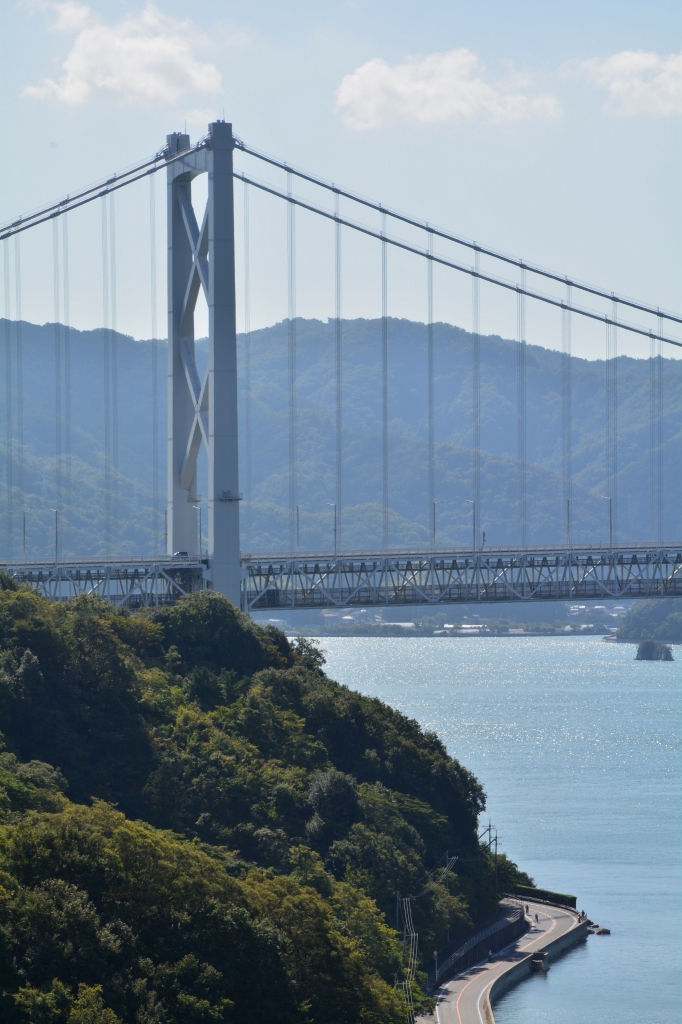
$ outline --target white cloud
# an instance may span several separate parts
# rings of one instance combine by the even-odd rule
[[[48,9],[52,11],[54,15],[54,28],[58,31],[71,32],[78,31],[90,20],[91,12],[89,7],[74,0],[65,0],[65,2],[57,3],[58,2],[47,4]]]
[[[581,62],[567,69],[569,74],[579,74],[608,92],[608,99],[605,105],[606,111],[628,116],[642,115],[667,116],[682,113],[682,52],[662,57],[653,52],[641,51],[623,51],[604,58],[596,58]]]
[[[354,129],[367,129],[402,121],[425,124],[437,124],[484,115],[497,122],[512,121],[530,117],[555,118],[560,114],[558,102],[553,95],[530,96],[511,87],[492,83],[482,76],[483,69],[477,54],[463,48],[429,55],[423,58],[409,57],[399,64],[391,66],[381,58],[374,58],[344,77],[336,93],[336,109],[341,113],[346,124]]]
[[[193,45],[203,42],[192,30],[190,23],[164,16],[152,4],[148,4],[139,15],[129,15],[116,25],[102,24],[95,19],[90,9],[70,0],[65,3],[49,5],[56,12],[58,28],[69,26],[78,33],[63,66],[63,75],[57,80],[45,79],[37,85],[24,88],[24,94],[39,99],[54,99],[69,105],[81,104],[96,94],[112,94],[127,102],[175,101],[186,92],[215,93],[221,90],[221,76],[214,64],[198,62],[193,55]]]

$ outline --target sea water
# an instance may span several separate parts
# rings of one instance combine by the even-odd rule
[[[355,638],[321,639],[329,676],[363,693],[376,696],[439,735],[450,752],[483,782],[488,804],[480,823],[487,826],[489,815],[498,831],[500,847],[542,887],[575,894],[591,920],[611,929],[611,936],[594,936],[553,963],[548,976],[536,975],[514,988],[494,1006],[497,1024],[580,1024],[593,1019],[605,1024],[678,1024],[682,1019],[682,909],[680,720],[682,681],[682,647],[675,648],[677,662],[637,662],[633,645],[603,643],[599,638]]]

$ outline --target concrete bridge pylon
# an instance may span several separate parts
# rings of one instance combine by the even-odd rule
[[[205,146],[191,149],[189,135],[175,132],[167,137],[167,156],[175,158],[167,167],[168,309],[168,440],[167,555],[182,551],[195,558],[200,556],[197,517],[197,460],[202,443],[208,455],[208,566],[206,573],[207,584],[240,606],[239,489],[233,179],[233,125],[220,120],[210,124]],[[202,381],[195,362],[194,312],[200,288],[207,299],[209,325],[208,364]],[[193,179],[204,172],[208,177],[208,196],[201,224],[196,219],[191,197]],[[187,148],[187,157],[176,157]]]

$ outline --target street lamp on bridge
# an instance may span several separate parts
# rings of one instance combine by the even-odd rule
[[[336,503],[330,502],[325,503],[334,509],[334,555],[335,563],[337,560],[337,507]]]
[[[612,497],[608,496],[601,496],[603,500],[607,500],[609,503],[609,550],[612,551],[613,547],[613,531],[612,508]]]
[[[50,509],[48,510],[55,513],[55,565],[59,564],[58,563],[58,519],[58,509]]]
[[[475,555],[476,549],[476,504],[475,500],[470,499],[466,499],[464,503],[471,503],[473,516],[472,521],[472,551]]]

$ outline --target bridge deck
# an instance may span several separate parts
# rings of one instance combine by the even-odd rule
[[[247,610],[328,607],[428,605],[530,601],[557,601],[610,598],[628,599],[667,596],[682,596],[682,543],[663,547],[635,546],[613,549],[590,547],[566,549],[552,548],[490,550],[483,552],[420,552],[379,555],[370,553],[333,556],[318,554],[287,556],[242,555],[242,607]]]
[[[480,551],[403,552],[386,554],[365,552],[334,554],[325,553],[273,554],[242,554],[241,608],[248,610],[373,606],[438,605],[474,603],[624,599],[682,596],[682,542],[658,547],[651,545],[625,546],[611,550],[602,547],[505,549]],[[59,563],[33,562],[0,566],[18,581],[29,585],[51,600],[64,600],[82,593],[98,594],[115,605],[134,607],[174,603],[181,595],[210,586],[210,564],[206,558],[141,557],[137,558],[65,560]]]

